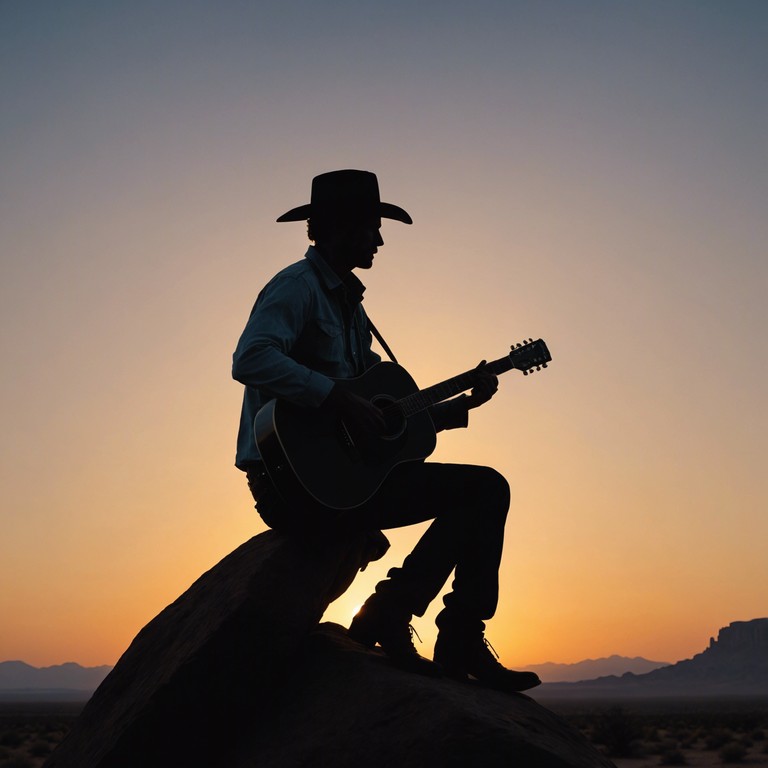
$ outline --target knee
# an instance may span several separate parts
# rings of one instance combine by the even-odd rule
[[[488,467],[483,467],[483,483],[484,495],[488,500],[491,506],[505,517],[509,509],[511,497],[511,493],[509,484],[505,477],[495,469]]]

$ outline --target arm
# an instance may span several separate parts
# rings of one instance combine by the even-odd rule
[[[290,276],[279,276],[271,281],[260,294],[234,353],[232,372],[233,377],[245,385],[259,390],[269,397],[280,397],[305,406],[317,406],[323,402],[333,387],[333,380],[290,358],[290,353],[304,329],[312,307],[312,296],[310,288],[302,279]]]
[[[458,397],[433,406],[430,411],[437,432],[447,429],[468,427],[468,412],[489,401],[495,394],[498,388],[498,377],[483,370],[486,361],[481,361],[476,369],[475,383],[469,395],[463,394]]]

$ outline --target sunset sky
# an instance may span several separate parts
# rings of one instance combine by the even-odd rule
[[[21,659],[32,664],[113,664],[142,626],[236,546],[264,529],[233,457],[242,388],[230,378],[231,356],[258,290],[274,272],[302,256],[308,244],[303,224],[275,224],[278,214],[308,201],[312,175],[342,167],[376,171],[384,199],[408,209],[414,226],[386,221],[374,270],[363,274],[366,309],[416,380],[424,387],[505,352],[523,337],[545,338],[555,359],[547,371],[528,377],[507,373],[493,402],[471,415],[470,429],[442,435],[435,459],[494,465],[514,489],[503,563],[501,607],[487,634],[507,665],[576,661],[615,653],[671,662],[692,656],[726,623],[768,615],[767,322],[768,266],[768,4],[762,0],[490,0],[423,2],[351,0],[133,0],[125,2],[0,1],[0,326],[2,373],[0,456],[0,660]],[[327,618],[346,624],[380,577],[407,554],[424,526],[391,533],[392,550],[329,609]],[[414,624],[431,656],[437,606]]]

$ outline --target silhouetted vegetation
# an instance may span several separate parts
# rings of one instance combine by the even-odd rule
[[[58,703],[50,704],[34,702],[35,703],[0,703],[0,768],[39,768],[56,746],[64,737],[82,708],[83,703]]]
[[[723,765],[768,765],[768,701],[665,701],[631,701],[613,705],[594,702],[543,702],[546,706],[565,718],[603,752],[613,758],[646,757],[662,766],[684,766],[696,763],[688,757],[696,751],[711,751]],[[50,753],[67,733],[83,704],[0,704],[0,768],[40,768]]]
[[[696,762],[689,758],[696,752],[711,751],[722,764],[750,764],[754,766],[768,765],[763,756],[768,754],[768,700],[725,699],[718,701],[696,700],[680,700],[626,701],[619,704],[581,701],[542,702],[578,728],[594,745],[611,758],[645,757],[652,761],[656,755],[658,765],[688,765]]]

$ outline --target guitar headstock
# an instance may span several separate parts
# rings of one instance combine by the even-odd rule
[[[545,342],[541,339],[535,340],[529,339],[512,346],[509,358],[513,367],[522,371],[524,375],[545,368],[552,358]]]

